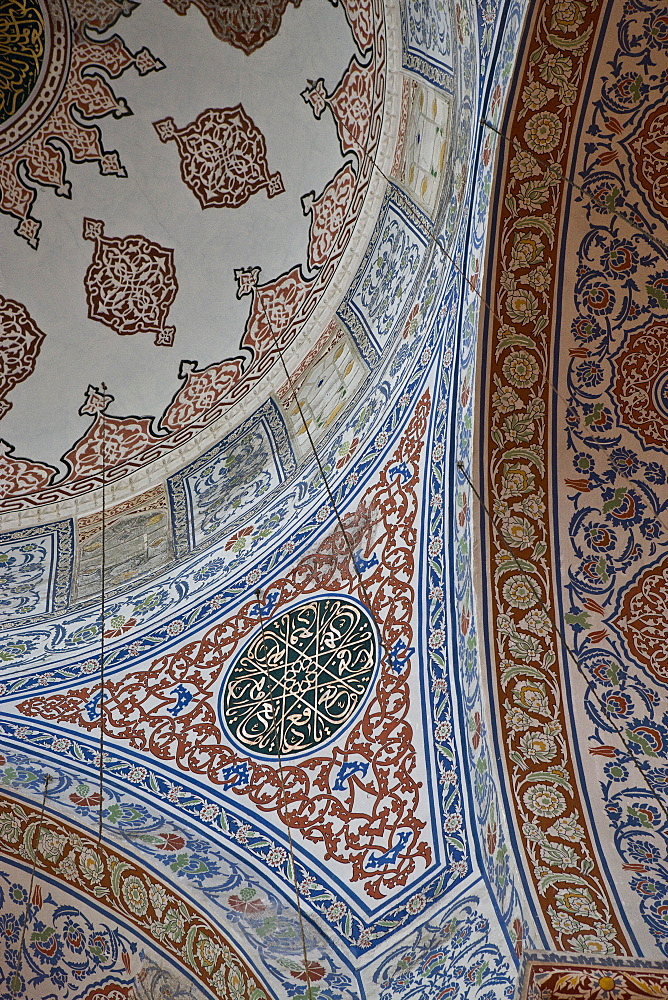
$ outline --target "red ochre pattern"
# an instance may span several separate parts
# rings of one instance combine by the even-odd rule
[[[665,1000],[668,996],[668,969],[641,967],[629,964],[627,968],[621,964],[588,964],[544,962],[537,959],[529,962],[525,971],[521,999],[548,997],[552,1000],[608,1000],[613,997],[617,1000]]]
[[[85,217],[83,224],[83,238],[95,242],[93,256],[84,278],[89,318],[104,324],[120,335],[153,334],[156,346],[172,346],[176,328],[166,325],[167,315],[178,291],[173,250],[165,248],[137,234],[121,238],[105,236],[103,222]]]
[[[281,778],[276,767],[241,755],[223,743],[215,696],[225,668],[258,622],[256,599],[246,604],[236,615],[210,629],[202,639],[185,645],[179,652],[155,660],[150,669],[130,673],[118,682],[106,682],[105,723],[107,737],[126,742],[134,749],[167,760],[218,785],[225,783],[261,810],[272,813],[308,840],[325,845],[325,859],[350,867],[350,881],[361,881],[370,897],[381,898],[394,887],[404,885],[419,864],[426,868],[432,861],[432,850],[421,834],[426,824],[417,818],[421,787],[412,776],[415,754],[413,731],[408,719],[410,707],[410,661],[401,660],[399,673],[388,652],[401,642],[406,649],[413,644],[412,618],[415,595],[413,586],[420,459],[430,405],[429,394],[425,393],[397,450],[355,511],[344,515],[344,525],[354,551],[365,561],[375,554],[378,566],[364,574],[364,590],[352,569],[349,550],[339,528],[326,537],[315,552],[301,560],[291,572],[268,587],[266,593],[277,594],[273,614],[298,598],[324,591],[350,594],[367,603],[380,627],[383,652],[380,676],[362,718],[353,726],[344,743],[326,754],[295,764],[284,760]],[[32,717],[54,720],[94,732],[100,723],[90,720],[84,706],[96,695],[96,689],[87,687],[61,694],[34,697],[18,705],[20,713]],[[173,703],[172,689],[180,682],[197,691],[186,710],[176,717],[166,711]],[[367,762],[366,773],[354,773],[340,792],[332,789],[342,765],[351,761]],[[248,784],[229,776],[235,768],[248,768]],[[389,851],[388,861],[379,866],[373,862]]]
[[[272,198],[285,191],[280,173],[271,174],[268,167],[266,143],[263,135],[241,105],[230,108],[216,109],[208,108],[184,128],[178,129],[171,117],[153,123],[154,127],[163,144],[174,140],[179,151],[181,177],[200,202],[201,207],[237,208],[246,203],[253,194],[265,188],[268,197]]]
[[[642,127],[630,144],[635,154],[635,165],[639,182],[646,191],[658,216],[665,218],[668,207],[668,144],[665,139],[668,134],[668,108],[664,105],[649,114]]]
[[[633,658],[642,664],[651,676],[663,684],[668,684],[668,559],[663,559],[660,563],[645,570],[625,592],[618,611],[611,622],[622,635]]]
[[[184,900],[174,894],[174,889],[114,849],[89,837],[60,818],[52,817],[47,810],[41,819],[39,808],[12,800],[5,792],[0,792],[0,855],[24,864],[26,856],[35,860],[37,880],[41,873],[88,896],[96,903],[103,899],[107,911],[118,915],[186,968],[208,993],[225,1000],[232,996],[245,1000],[263,1000],[272,996],[257,981],[243,959],[209,919]]]
[[[37,326],[23,304],[0,296],[0,419],[10,410],[12,404],[5,398],[15,386],[29,377],[34,370],[38,355],[45,335]]]
[[[278,33],[284,12],[290,2],[295,7],[300,6],[301,0],[164,0],[165,3],[179,14],[186,15],[191,5],[197,7],[205,17],[213,34],[220,40],[228,43],[249,55],[261,47]]]
[[[124,985],[112,983],[108,983],[104,985],[95,987],[88,992],[81,1000],[136,1000],[136,995],[132,985]]]
[[[164,67],[145,47],[133,56],[117,34],[103,41],[92,41],[84,34],[87,23],[98,30],[109,27],[122,13],[123,7],[108,0],[75,1],[70,3],[74,27],[71,40],[71,57],[62,93],[45,120],[16,146],[0,156],[0,211],[18,218],[17,233],[36,249],[39,242],[38,235],[41,223],[30,215],[36,197],[35,184],[53,187],[59,196],[70,197],[70,183],[66,179],[66,151],[73,163],[97,162],[102,175],[127,176],[116,151],[106,151],[102,144],[100,128],[91,121],[111,114],[118,118],[130,113],[124,101],[117,99],[109,86],[97,70],[102,69],[108,78],[117,78],[133,64],[141,75]]]
[[[302,197],[302,207],[305,215],[312,214],[309,236],[308,260],[311,267],[320,267],[325,264],[336,238],[336,234],[344,224],[346,213],[350,204],[355,185],[355,176],[349,164],[346,164],[324,190],[317,199],[313,191]]]
[[[280,29],[283,16],[290,2],[296,8],[300,6],[302,0],[162,0],[180,15],[185,15],[192,6],[196,6],[205,17],[213,34],[222,41],[226,42],[249,55],[274,37]],[[366,0],[341,0],[347,19],[356,42],[361,52],[365,52],[372,45],[374,30],[372,5]],[[329,0],[336,6],[340,0]]]
[[[507,151],[490,251],[490,286],[493,290],[490,341],[482,366],[489,365],[483,492],[495,519],[489,531],[489,566],[494,568],[489,582],[488,625],[493,639],[492,654],[501,747],[505,747],[508,791],[535,896],[558,949],[625,953],[629,948],[592,843],[570,748],[559,664],[562,643],[549,618],[555,608],[552,540],[545,512],[551,486],[547,476],[551,458],[545,415],[556,401],[549,382],[551,302],[564,197],[571,132],[587,64],[598,37],[601,3],[566,5],[552,1],[536,6],[509,124]],[[539,93],[539,108],[529,114]]]
[[[319,119],[326,107],[330,107],[336,124],[338,137],[343,153],[355,153],[358,157],[363,156],[365,148],[365,138],[369,129],[369,115],[371,111],[374,82],[373,63],[363,67],[354,56],[340,83],[331,95],[327,94],[322,77],[311,83],[302,93],[303,100],[311,106],[315,117]]]
[[[668,321],[654,320],[637,332],[630,334],[622,350],[615,358],[613,363],[616,374],[613,392],[623,423],[635,432],[647,447],[656,446],[665,450],[668,446],[668,381],[665,377],[668,370]],[[657,407],[657,398],[665,394],[666,410]]]

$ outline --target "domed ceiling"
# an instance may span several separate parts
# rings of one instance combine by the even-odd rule
[[[8,0],[0,14],[0,220],[3,248],[0,297],[0,665],[0,993],[4,999],[127,1000],[215,997],[227,1000],[564,997],[654,997],[666,995],[668,708],[665,692],[666,454],[666,9],[642,0],[481,1],[390,0]]]

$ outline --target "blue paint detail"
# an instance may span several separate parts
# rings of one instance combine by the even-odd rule
[[[366,559],[358,553],[354,554],[355,565],[359,573],[363,573],[368,570],[378,565],[378,560],[377,555],[374,551],[370,559]]]
[[[266,618],[270,617],[276,605],[280,595],[280,591],[276,590],[271,592],[267,595],[265,595],[265,603],[261,605],[257,603],[251,607],[250,614],[253,617],[259,617]]]
[[[273,400],[269,399],[242,424],[189,465],[167,480],[171,508],[174,548],[178,557],[207,546],[216,538],[233,531],[254,514],[269,494],[296,470],[296,462],[281,412]]]
[[[84,708],[87,713],[89,720],[92,721],[97,717],[99,713],[98,708],[101,697],[101,690],[85,704]]]
[[[398,639],[389,651],[389,655],[392,668],[398,675],[407,664],[410,658],[415,652],[415,647],[407,647],[406,643],[402,639]]]
[[[370,762],[364,761],[349,761],[340,766],[335,782],[332,786],[332,791],[341,791],[346,790],[346,784],[347,780],[357,773],[366,776]]]
[[[193,697],[192,693],[181,684],[179,684],[169,693],[178,697],[175,705],[167,709],[167,712],[171,714],[175,717],[192,701]]]
[[[413,476],[413,472],[408,468],[407,463],[403,462],[390,468],[388,475],[390,478],[396,475],[401,476],[403,484],[407,483]]]
[[[402,830],[399,833],[396,843],[387,851],[382,854],[371,854],[367,860],[366,865],[366,869],[377,869],[395,863],[405,847],[407,846],[411,839],[412,835],[412,831],[408,830]]]
[[[238,787],[249,784],[250,778],[250,774],[247,762],[241,762],[224,768],[221,770],[221,777],[223,781],[223,787],[227,789],[232,786]]]

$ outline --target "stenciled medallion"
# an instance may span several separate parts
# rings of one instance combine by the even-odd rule
[[[225,721],[234,739],[250,752],[275,757],[309,751],[325,742],[353,717],[372,681],[378,653],[376,628],[370,614],[361,604],[339,595],[312,599],[295,607],[263,625],[237,659],[227,679],[222,696],[222,709]]]

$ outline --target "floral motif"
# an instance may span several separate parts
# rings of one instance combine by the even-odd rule
[[[63,2],[49,3],[50,30],[47,36],[40,83],[40,100],[26,102],[18,111],[18,119],[5,128],[0,139],[0,211],[19,219],[15,232],[37,249],[41,223],[31,215],[36,195],[35,184],[51,187],[61,196],[70,196],[71,184],[66,179],[66,163],[96,162],[102,175],[127,176],[117,153],[103,148],[100,127],[94,122],[112,113],[118,118],[131,113],[125,102],[114,95],[108,80],[117,78],[132,65],[141,75],[162,69],[164,65],[144,47],[133,56],[117,34],[97,40],[123,13],[128,14],[133,10],[116,4],[94,5],[94,12],[79,4],[74,5],[71,13]],[[88,32],[89,25],[98,34],[95,41]]]
[[[491,416],[486,457],[487,483],[493,515],[493,598],[490,616],[495,626],[502,734],[506,742],[512,794],[538,896],[558,949],[624,950],[628,947],[607,893],[606,880],[596,866],[595,852],[582,822],[572,756],[566,751],[564,699],[560,690],[560,671],[555,668],[561,645],[552,623],[556,607],[552,588],[550,538],[545,519],[548,462],[546,413],[554,401],[549,385],[551,302],[564,190],[562,182],[575,107],[600,15],[598,4],[569,0],[549,0],[536,11],[522,82],[508,131],[511,137],[504,169],[506,184],[497,219],[497,254],[492,287],[496,287],[494,334],[489,357]],[[591,397],[610,377],[609,367],[588,346],[621,304],[607,274],[630,275],[641,257],[622,241],[600,248],[606,263],[597,274],[580,273],[576,292],[582,318],[575,331],[585,346],[573,353],[570,377],[581,393],[589,393],[591,435],[605,433],[614,419],[611,409],[595,408]],[[571,527],[571,536],[579,541],[581,574],[605,574],[608,556],[617,553],[620,518],[626,523],[638,516],[645,497],[614,493],[599,516],[587,511]],[[584,453],[571,488],[586,490],[596,474]],[[572,869],[577,868],[580,885],[573,889]],[[575,412],[568,411],[567,420],[576,421]]]
[[[248,55],[260,48],[277,34],[280,28],[283,14],[290,2],[297,8],[302,0],[230,0],[221,3],[220,0],[163,0],[180,15],[185,15],[192,4],[196,6],[205,17],[213,34],[222,41],[226,42],[239,49]]]
[[[245,204],[252,195],[264,189],[270,199],[285,191],[280,173],[269,173],[265,137],[239,103],[233,108],[216,109],[208,108],[189,124],[178,130],[172,118],[166,118],[153,124],[162,142],[175,141],[180,157],[182,179],[195,195],[203,208],[216,207],[237,208]]]
[[[5,398],[14,387],[29,377],[34,370],[41,346],[45,335],[36,325],[24,305],[0,295],[0,356],[2,360],[0,371],[0,418],[10,410],[12,404]]]
[[[216,991],[213,978],[217,973],[235,974],[237,1000],[261,1000],[267,995],[257,984],[241,957],[205,917],[200,914],[188,903],[176,897],[151,875],[140,871],[129,859],[102,845],[96,846],[62,820],[47,819],[38,808],[17,803],[3,794],[0,798],[0,845],[3,855],[21,861],[19,841],[28,845],[35,853],[40,869],[59,881],[85,891],[92,871],[95,887],[92,897],[103,895],[108,909],[121,915],[145,935],[167,950],[201,982],[203,989]],[[89,936],[75,910],[69,908],[62,936],[68,948],[82,956],[86,951],[98,957],[98,964],[109,966],[118,954],[118,945],[111,941],[107,932],[101,932],[89,942]],[[36,922],[31,941],[39,943],[38,953],[49,963],[60,945],[53,928],[40,930]],[[155,920],[149,909],[150,898],[172,903],[162,919]],[[19,885],[20,895],[10,887],[10,896],[15,905],[24,906],[26,891]],[[219,995],[226,998],[230,995],[224,990]]]
[[[92,260],[84,277],[89,317],[108,326],[121,336],[146,332],[154,335],[156,346],[172,346],[176,328],[164,325],[178,290],[172,250],[164,248],[140,235],[115,238],[105,236],[103,222],[86,218],[83,224],[83,237],[95,243]]]
[[[120,739],[128,738],[151,753],[167,738],[178,766],[203,774],[216,785],[229,783],[227,772],[243,766],[246,780],[231,783],[231,792],[274,812],[279,822],[297,829],[306,840],[327,843],[330,864],[344,865],[350,880],[362,882],[369,895],[379,900],[431,861],[432,854],[423,819],[416,815],[421,793],[406,767],[414,752],[413,731],[405,717],[391,763],[383,763],[382,781],[372,776],[383,739],[386,712],[392,712],[393,727],[399,723],[395,702],[386,696],[396,690],[404,715],[409,709],[410,657],[400,657],[401,671],[394,670],[396,658],[384,652],[380,670],[359,717],[333,751],[290,764],[299,792],[284,800],[279,782],[269,783],[269,775],[276,772],[276,766],[250,759],[227,746],[217,722],[211,722],[211,693],[225,664],[249,633],[257,631],[257,598],[251,599],[234,615],[211,627],[197,644],[186,644],[187,654],[180,652],[156,660],[148,670],[125,674],[121,681],[106,683],[106,733]],[[383,650],[406,649],[411,644],[410,607],[404,600],[414,572],[413,550],[403,539],[414,537],[423,435],[430,409],[430,395],[423,394],[397,448],[354,511],[346,516],[358,558],[369,559],[374,551],[378,558],[364,575],[364,593],[341,545],[337,528],[325,535],[318,548],[286,575],[272,582],[274,616],[296,600],[322,591],[323,581],[336,578],[336,589],[360,600],[385,593],[390,566],[406,580],[400,596],[387,605],[384,619],[390,631],[382,635]],[[21,703],[23,713],[69,720],[85,730],[95,730],[99,724],[86,709],[96,691],[87,686],[62,695],[40,696]],[[333,787],[341,766],[335,762],[349,755],[368,765],[368,778],[348,783],[345,801]],[[180,713],[153,710],[154,697],[165,704],[164,687],[172,690],[176,682],[195,687],[196,693]],[[130,719],[123,708],[126,686],[132,686],[142,719]],[[284,868],[288,859],[283,847],[271,847],[263,859],[273,867]],[[368,818],[368,833],[361,839],[347,818],[363,809]],[[212,744],[201,744],[198,733],[202,718],[219,733]],[[464,854],[464,844],[452,830],[447,849],[455,862]],[[393,819],[375,822],[390,809]],[[211,647],[219,651],[213,659],[206,653]],[[258,579],[247,574],[249,588]],[[402,518],[393,518],[396,509],[402,509]]]

